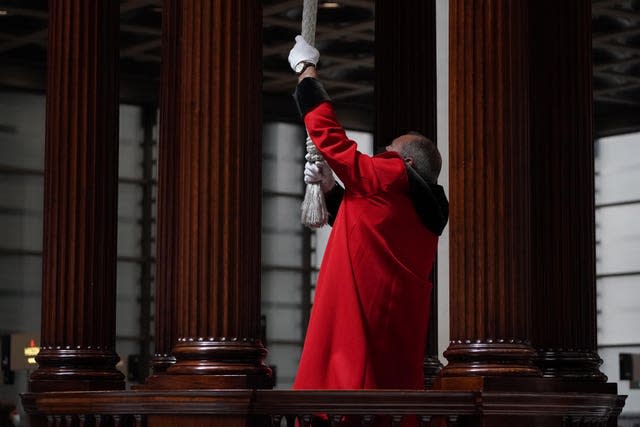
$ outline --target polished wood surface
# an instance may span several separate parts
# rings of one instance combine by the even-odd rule
[[[118,2],[107,0],[87,2],[80,0],[50,1],[49,20],[46,119],[42,312],[41,351],[37,359],[39,367],[30,377],[31,391],[109,389],[124,388],[124,376],[114,368],[119,359],[115,351],[116,257],[118,135],[118,49],[117,38],[119,13]]]
[[[541,373],[533,363],[536,354],[530,342],[532,328],[530,303],[532,283],[531,234],[531,139],[529,131],[529,75],[528,2],[513,2],[506,0],[468,3],[462,0],[451,0],[450,5],[450,80],[449,84],[450,174],[450,298],[451,342],[444,356],[450,361],[443,371],[445,375],[504,375],[535,376]]]
[[[241,377],[236,386],[245,387],[247,383],[262,386],[270,372],[264,363],[265,349],[257,338],[260,334],[261,144],[261,48],[262,44],[261,7],[251,0],[197,0],[185,2],[173,0],[166,3],[168,25],[164,26],[166,49],[177,43],[173,67],[180,79],[175,89],[168,88],[170,80],[164,82],[164,92],[172,91],[174,107],[163,101],[163,107],[177,116],[175,135],[175,158],[166,160],[177,163],[173,177],[176,194],[165,194],[173,188],[168,183],[158,196],[180,213],[173,218],[166,217],[175,231],[163,230],[166,240],[159,240],[159,244],[172,245],[169,233],[177,233],[176,247],[160,249],[174,251],[178,261],[168,268],[176,268],[175,282],[176,292],[169,315],[176,323],[176,339],[172,352],[178,361],[167,369],[168,376],[191,375],[208,375],[211,387],[216,388],[216,380],[228,388],[230,378]],[[169,379],[175,386],[184,387],[183,379]]]
[[[290,427],[297,417],[303,425],[315,414],[327,414],[335,423],[346,416],[364,426],[370,425],[376,417],[383,416],[388,420],[400,423],[405,416],[417,416],[422,425],[495,426],[521,425],[576,426],[587,420],[594,425],[606,425],[607,420],[618,415],[625,400],[613,394],[601,393],[550,393],[531,388],[527,391],[515,391],[504,386],[494,389],[489,383],[484,391],[453,390],[444,392],[376,390],[360,391],[198,390],[124,392],[27,394],[24,398],[24,409],[35,419],[44,415],[75,417],[82,415],[90,419],[95,413],[107,418],[116,415],[130,423],[140,416],[148,427],[179,425],[215,425],[228,426],[243,423],[250,425],[264,425],[265,416],[274,426],[285,420]],[[537,423],[542,418],[546,424]]]
[[[155,375],[164,373],[169,366],[175,362],[175,357],[170,353],[177,340],[176,322],[175,315],[177,311],[175,304],[177,296],[179,234],[177,228],[180,211],[178,185],[180,158],[179,142],[180,116],[180,103],[175,102],[179,92],[179,85],[181,81],[179,62],[180,19],[181,9],[176,2],[166,2],[163,7],[162,20],[162,60],[158,157],[158,188],[156,264],[155,321],[155,352],[151,363]]]
[[[601,360],[597,353],[596,334],[595,237],[593,124],[591,38],[591,4],[578,0],[559,2],[543,0],[532,5],[531,18],[531,84],[533,95],[531,99],[531,162],[532,184],[531,191],[533,283],[532,293],[534,326],[532,340],[539,353],[537,362],[546,376],[605,381],[606,377],[599,370]]]
[[[474,375],[521,374],[598,381],[607,381],[599,369],[601,360],[596,351],[595,259],[592,115],[591,4],[575,0],[559,4],[546,0],[535,2],[451,2],[450,28],[451,228],[451,344],[446,354],[451,363],[445,371],[445,375]]]

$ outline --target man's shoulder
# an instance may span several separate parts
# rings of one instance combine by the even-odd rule
[[[372,157],[375,172],[380,182],[382,191],[389,192],[403,192],[407,190],[408,186],[408,179],[404,161],[398,153],[393,151],[388,151],[376,155]]]
[[[397,159],[402,160],[402,158],[399,153],[398,153],[394,151],[386,151],[380,153],[373,156],[374,159]]]

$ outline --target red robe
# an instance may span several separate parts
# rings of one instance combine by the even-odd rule
[[[355,143],[349,139],[336,119],[330,102],[322,102],[304,116],[307,129],[314,143],[332,169],[345,185],[345,193],[333,226],[319,274],[314,303],[303,350],[293,389],[423,389],[423,361],[426,342],[432,284],[428,279],[436,253],[438,237],[423,225],[410,199],[408,178],[404,162],[396,152],[387,152],[372,157],[357,151]]]

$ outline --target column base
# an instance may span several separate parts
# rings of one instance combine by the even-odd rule
[[[179,338],[172,352],[175,357],[175,363],[168,367],[165,374],[153,375],[142,388],[165,389],[193,389],[272,388],[272,375],[271,370],[265,363],[266,350],[259,340],[248,338],[189,338]]]
[[[536,352],[530,345],[522,341],[512,340],[491,340],[470,342],[452,341],[444,354],[449,362],[443,369],[441,375],[454,377],[475,376],[533,376],[537,377],[541,376],[541,371],[534,363]]]
[[[433,386],[436,379],[440,374],[443,367],[443,365],[440,361],[436,355],[429,355],[424,358],[423,368],[424,384],[424,389],[431,389]]]
[[[73,348],[43,347],[36,359],[39,367],[31,374],[29,382],[29,391],[34,392],[61,391],[121,390],[125,389],[124,374],[115,368],[120,357],[112,350]]]
[[[176,362],[176,358],[169,354],[154,354],[154,356],[151,360],[150,364],[152,368],[153,372],[145,381],[143,384],[132,385],[131,390],[151,390],[161,388],[157,385],[162,383],[162,377],[167,375],[166,370]],[[169,388],[175,388],[174,386]]]
[[[549,378],[561,378],[574,381],[582,381],[607,382],[607,376],[599,370],[602,360],[596,352],[588,351],[580,351],[556,349],[540,349],[536,358],[536,363],[540,368],[544,377]]]
[[[176,363],[176,359],[173,355],[169,354],[154,354],[154,355],[150,363],[154,375],[160,374],[164,374],[169,367]]]

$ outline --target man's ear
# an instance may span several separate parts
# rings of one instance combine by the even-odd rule
[[[413,164],[413,158],[411,157],[405,157],[404,159],[405,163],[409,165],[410,166],[414,165]]]

